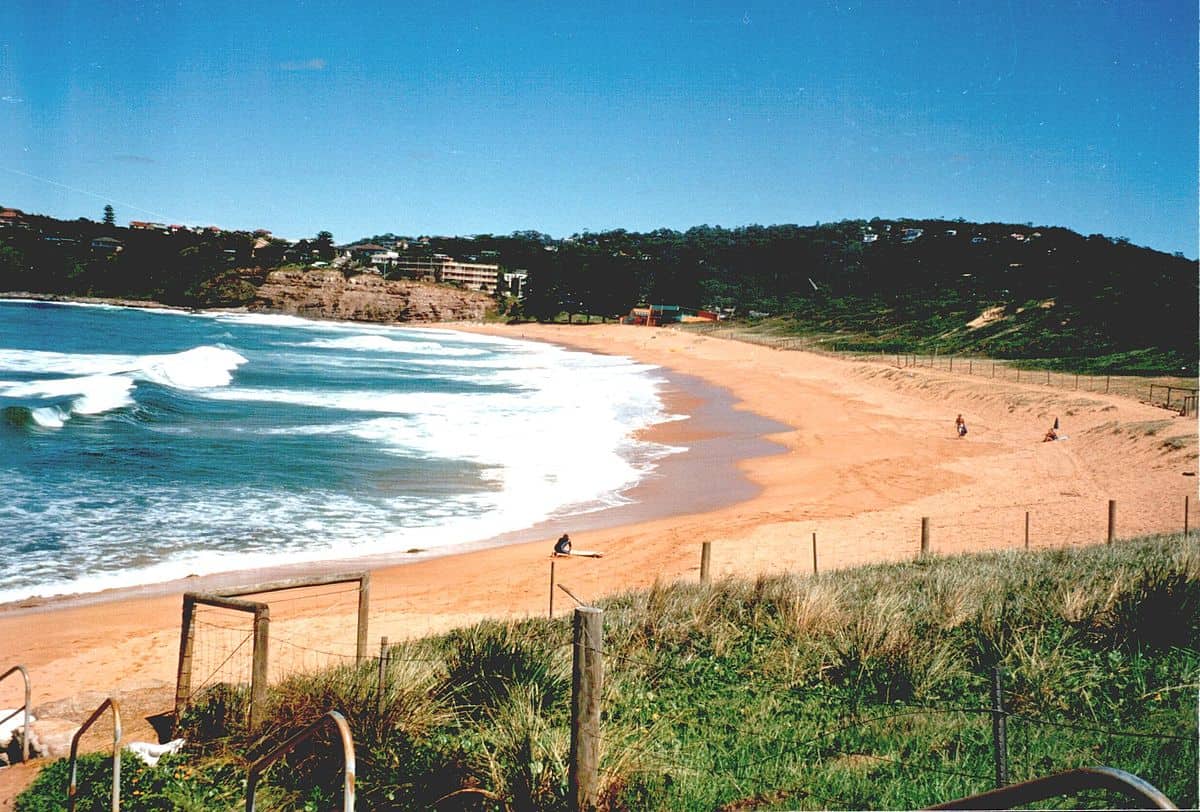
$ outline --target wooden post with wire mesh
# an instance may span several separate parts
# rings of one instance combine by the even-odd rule
[[[360,572],[266,582],[207,593],[190,592],[184,593],[175,700],[175,724],[178,728],[181,716],[194,697],[207,686],[221,684],[235,685],[249,683],[248,721],[252,730],[261,722],[267,699],[268,665],[270,642],[270,599],[248,600],[244,596],[265,596],[276,592],[347,583],[357,583],[357,609],[354,660],[360,663],[366,658],[370,580],[369,573]],[[219,646],[211,659],[221,661],[198,682],[193,678],[197,667],[197,626],[209,627],[214,635],[225,631],[225,646]],[[198,612],[203,607],[253,615],[250,627],[236,625],[245,621],[233,621],[233,626],[198,621]],[[246,653],[238,654],[249,646],[250,672],[239,671],[238,663],[246,660]],[[208,671],[213,662],[203,662],[203,668]]]
[[[596,809],[599,784],[599,757],[601,705],[603,686],[603,610],[582,605],[574,610],[570,756],[568,775],[570,808],[578,812]]]

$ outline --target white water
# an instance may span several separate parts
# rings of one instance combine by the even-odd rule
[[[0,565],[0,600],[134,585],[221,571],[469,544],[556,519],[624,503],[628,489],[652,472],[661,456],[679,450],[632,439],[637,430],[666,420],[658,393],[662,380],[651,367],[536,343],[436,330],[307,321],[290,317],[214,313],[163,320],[151,312],[103,308],[22,309],[0,304],[0,407],[27,411],[30,421],[0,424],[0,468],[8,498],[0,502],[0,532],[17,541]]]

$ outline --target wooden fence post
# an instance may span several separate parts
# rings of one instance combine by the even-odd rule
[[[1184,536],[1187,537],[1189,533],[1189,504],[1190,496],[1185,494],[1184,517]]]
[[[384,681],[386,668],[388,637],[382,636],[380,642],[380,651],[378,667],[377,686],[377,707],[376,709],[377,719],[382,717],[382,712],[384,692]]]
[[[358,597],[356,655],[356,665],[366,659],[370,594],[370,573],[364,573],[359,583]]]
[[[929,528],[929,517],[922,517],[921,522],[920,556],[924,557],[928,554],[929,544],[929,537],[930,533]]]
[[[706,541],[702,543],[702,549],[700,569],[700,582],[706,585],[710,583],[710,569],[711,547],[711,542]]]
[[[1028,550],[1030,543],[1030,512],[1026,510],[1025,515],[1024,549]]]
[[[191,692],[191,679],[194,637],[194,622],[195,600],[191,594],[185,594],[183,600],[181,632],[175,703],[175,715],[174,724],[177,731],[183,713],[186,708]]]
[[[812,548],[813,570],[814,576],[818,574],[817,547],[817,536],[815,532],[812,533]]]
[[[550,562],[549,611],[549,619],[553,618],[554,595],[555,579],[555,561],[552,557]]]
[[[1112,545],[1115,535],[1116,511],[1116,500],[1109,500],[1108,505],[1108,518],[1107,543]]]
[[[1008,764],[1006,723],[1001,670],[999,666],[994,666],[992,676],[993,750],[996,788],[1001,788],[1008,785]]]
[[[592,607],[577,607],[574,612],[570,758],[569,765],[569,802],[574,812],[590,812],[596,808],[598,785],[598,761],[599,757],[601,697],[603,685],[603,639],[602,610]]]
[[[1109,393],[1111,379],[1111,375],[1106,375],[1106,379],[1105,394]]]
[[[268,605],[261,605],[255,612],[253,624],[253,652],[251,682],[251,691],[249,715],[249,725],[251,730],[256,730],[261,723],[266,709],[268,673],[268,655],[270,614]]]

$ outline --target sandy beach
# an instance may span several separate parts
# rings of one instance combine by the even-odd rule
[[[444,630],[485,617],[519,617],[547,612],[549,551],[559,532],[569,530],[577,548],[604,551],[603,559],[558,559],[557,578],[586,600],[655,582],[697,578],[702,542],[711,542],[714,576],[812,570],[814,533],[821,571],[916,556],[922,517],[929,517],[933,554],[1022,547],[1028,510],[1031,548],[1103,542],[1110,499],[1117,501],[1117,536],[1182,530],[1185,495],[1196,501],[1197,420],[1124,398],[786,351],[675,331],[614,325],[446,326],[627,356],[677,374],[666,395],[671,411],[711,417],[663,424],[649,433],[649,440],[694,447],[632,493],[634,504],[609,516],[515,534],[505,546],[373,569],[369,637],[396,639]],[[72,698],[85,714],[109,692],[135,697],[125,719],[129,739],[150,738],[142,715],[171,708],[178,647],[180,592],[195,586],[180,582],[158,589],[88,601],[0,607],[0,668],[21,662],[32,674],[34,704]],[[280,641],[302,638],[334,660],[353,646],[353,596],[343,594],[271,608]],[[0,684],[0,707],[15,707],[21,693],[18,679]],[[1066,440],[1043,444],[1042,435],[1057,417]],[[229,582],[257,582],[273,574],[259,571],[228,576]],[[961,411],[970,429],[967,438],[957,438],[953,422]],[[283,658],[277,668],[317,664]],[[555,607],[566,616],[566,597],[559,594]]]

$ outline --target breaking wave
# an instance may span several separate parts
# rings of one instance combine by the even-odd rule
[[[177,390],[195,391],[228,385],[236,368],[247,360],[232,349],[215,346],[201,346],[177,353],[157,355],[97,355],[34,351],[0,350],[0,372],[42,376],[65,375],[70,377],[39,377],[22,381],[0,381],[0,404],[6,408],[27,410],[32,422],[44,428],[59,428],[74,415],[98,415],[135,404],[133,392],[139,382],[151,383]]]

